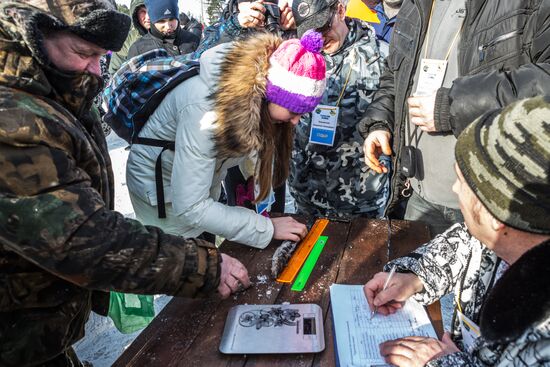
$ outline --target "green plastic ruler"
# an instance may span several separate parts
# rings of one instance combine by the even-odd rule
[[[291,290],[296,291],[301,291],[303,290],[314,267],[328,239],[328,236],[319,236],[319,237],[311,251],[309,255],[292,286]]]

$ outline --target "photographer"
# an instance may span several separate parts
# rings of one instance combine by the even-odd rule
[[[295,28],[295,25],[291,8],[286,0],[282,1],[279,5],[277,1],[269,2],[260,1],[252,2],[239,0],[237,18],[241,27],[249,29],[259,29],[264,28],[268,31],[272,32],[276,32],[280,30],[285,31]]]
[[[239,38],[245,37],[250,34],[260,30],[266,30],[273,33],[276,33],[285,39],[296,38],[295,23],[292,13],[291,6],[288,0],[273,1],[269,2],[262,0],[256,1],[230,0],[227,4],[218,21],[213,24],[204,30],[204,37],[197,51],[199,55],[208,49],[220,44],[230,42]]]

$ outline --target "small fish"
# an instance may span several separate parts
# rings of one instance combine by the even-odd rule
[[[272,259],[272,263],[271,270],[273,278],[277,278],[287,264],[293,253],[296,248],[297,243],[292,241],[283,241],[281,245],[277,248],[273,255]]]

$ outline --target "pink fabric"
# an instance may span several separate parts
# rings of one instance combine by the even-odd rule
[[[255,199],[254,188],[254,180],[252,176],[247,180],[246,187],[242,184],[238,184],[236,188],[236,206],[247,207],[249,206],[247,204],[255,205],[251,203],[253,203]],[[267,210],[260,214],[268,218],[270,217]]]
[[[247,201],[250,203],[253,203],[255,199],[254,190],[254,181],[252,177],[247,180],[246,187],[242,184],[238,184],[236,188],[236,205],[239,206],[246,207]]]
[[[321,34],[311,30],[305,33],[300,40],[294,39],[284,41],[270,57],[270,64],[274,65],[276,64],[289,73],[273,72],[268,72],[267,76],[269,88],[266,92],[266,99],[296,113],[304,113],[311,112],[320,101],[325,88],[326,68],[324,57],[320,52],[323,43]],[[312,83],[322,81],[321,86],[316,86],[310,89],[309,95],[302,94],[299,87],[304,83],[303,79],[294,81],[294,76],[298,77],[311,79]],[[301,97],[296,100],[295,96]]]
[[[325,72],[326,74],[324,57],[319,53],[313,53],[305,49],[297,39],[292,39],[283,42],[272,55],[271,59],[276,61],[285,69],[290,71],[295,75],[310,78],[316,80],[321,80],[325,78]]]

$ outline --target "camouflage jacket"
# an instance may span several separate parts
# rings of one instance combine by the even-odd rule
[[[30,32],[25,33],[33,19],[45,19],[48,7],[59,2],[33,1],[37,8],[31,8],[22,0],[16,8],[14,2],[0,3],[0,354],[0,366],[52,365],[73,359],[70,346],[82,337],[96,291],[116,291],[147,294],[163,293],[179,296],[193,296],[214,292],[219,281],[219,252],[209,243],[167,235],[157,228],[144,226],[113,211],[113,179],[110,160],[99,122],[89,112],[93,97],[102,85],[100,79],[89,74],[66,74],[49,67],[38,51],[32,48],[37,40],[28,38]],[[69,5],[64,9],[80,9]],[[67,4],[73,0],[61,0]]]
[[[463,313],[480,327],[481,334],[469,349],[465,347],[459,321],[456,312],[453,316],[452,335],[454,341],[461,351],[437,358],[429,362],[426,366],[435,367],[479,366],[547,366],[550,359],[550,319],[548,311],[548,303],[550,295],[548,257],[550,253],[550,241],[543,242],[522,255],[517,261],[508,267],[489,249],[469,233],[464,223],[453,225],[445,232],[407,256],[392,261],[384,267],[387,272],[395,264],[399,272],[412,272],[420,278],[424,286],[424,292],[418,294],[413,297],[423,304],[430,304],[453,291]]]
[[[384,69],[384,60],[380,53],[374,31],[368,24],[356,19],[347,19],[349,33],[341,49],[334,54],[325,56],[327,67],[327,88],[320,104],[335,106],[345,85],[345,89],[339,104],[339,115],[333,146],[328,146],[309,143],[312,114],[304,114],[296,129],[289,181],[290,190],[296,201],[298,212],[318,216],[359,216],[380,217],[385,207],[389,192],[388,174],[380,175],[370,171],[364,163],[363,140],[356,130],[356,125],[365,111],[379,85],[379,78]]]

